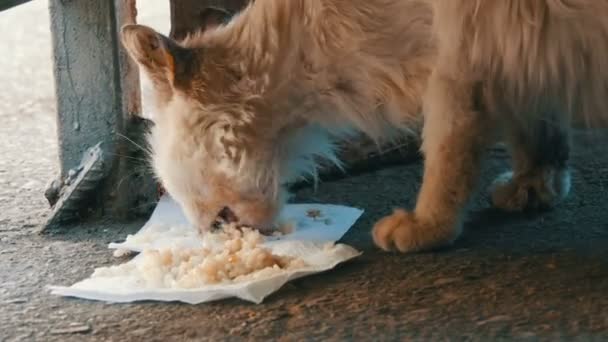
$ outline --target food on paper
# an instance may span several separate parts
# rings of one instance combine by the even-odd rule
[[[92,278],[105,277],[136,276],[141,282],[141,288],[196,288],[208,285],[247,281],[268,277],[286,270],[292,270],[307,267],[306,263],[300,259],[292,257],[275,255],[269,250],[261,245],[264,240],[262,235],[256,230],[241,227],[237,228],[234,224],[227,224],[219,231],[205,234],[201,248],[191,248],[187,249],[169,248],[158,250],[143,250],[139,263],[127,263],[122,265],[99,268],[94,271]]]

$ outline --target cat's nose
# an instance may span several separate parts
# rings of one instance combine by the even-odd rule
[[[222,207],[215,215],[209,225],[211,230],[221,230],[225,225],[232,224],[236,224],[237,227],[245,227],[255,229],[262,232],[271,229],[274,221],[275,211],[274,206],[261,201],[242,201],[232,205]]]
[[[228,223],[238,222],[238,218],[236,215],[229,207],[225,206],[219,212],[217,216],[222,220]]]
[[[214,230],[218,230],[222,229],[224,224],[229,224],[238,222],[238,218],[236,215],[229,207],[225,206],[218,212],[216,216],[211,225],[211,229]]]

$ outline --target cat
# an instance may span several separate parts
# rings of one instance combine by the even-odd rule
[[[335,139],[348,138],[353,130],[361,131],[378,141],[391,138],[395,133],[404,134],[421,124],[422,98],[438,52],[432,34],[432,7],[424,0],[256,0],[226,24],[190,36],[181,41],[175,41],[141,25],[127,25],[121,29],[121,38],[126,50],[152,82],[157,111],[149,138],[153,167],[162,185],[180,205],[191,223],[202,232],[208,231],[219,213],[227,213],[241,224],[262,229],[272,225],[287,198],[286,185],[296,179],[316,172],[318,156],[339,163],[335,151]]]
[[[588,124],[604,124],[607,112],[608,88],[608,0],[431,0],[434,12],[433,32],[436,38],[438,55],[424,97],[423,151],[425,158],[423,182],[414,211],[398,210],[378,222],[373,229],[374,242],[383,249],[415,252],[450,245],[461,233],[463,208],[478,178],[480,160],[486,147],[503,136],[511,149],[513,170],[497,178],[490,197],[496,207],[511,211],[552,207],[565,198],[571,188],[568,167],[570,143],[569,131],[572,119],[582,119]]]

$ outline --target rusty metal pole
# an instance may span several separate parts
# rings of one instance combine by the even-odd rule
[[[50,8],[53,45],[55,83],[58,113],[57,118],[61,175],[51,183],[45,194],[54,208],[47,226],[54,226],[91,217],[109,216],[114,219],[126,219],[153,207],[154,186],[151,178],[146,175],[147,167],[134,165],[132,161],[139,159],[133,152],[141,137],[140,102],[138,69],[127,56],[119,40],[118,32],[123,23],[134,22],[136,13],[135,0],[93,1],[72,1],[50,0]]]

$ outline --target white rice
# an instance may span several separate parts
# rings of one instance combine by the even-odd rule
[[[95,269],[92,278],[125,275],[134,276],[139,279],[143,288],[195,288],[207,285],[239,282],[269,276],[287,269],[303,268],[307,265],[300,259],[284,256],[273,255],[270,251],[260,245],[263,241],[263,236],[256,230],[245,228],[238,229],[228,224],[222,231],[206,234],[201,248],[191,249],[176,249],[146,250],[142,252],[139,262]]]

